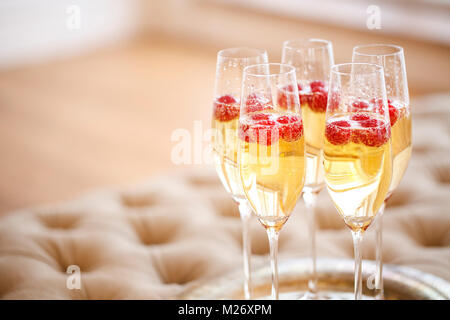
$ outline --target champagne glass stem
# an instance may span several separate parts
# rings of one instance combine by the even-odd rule
[[[309,254],[311,263],[310,274],[310,278],[308,282],[308,288],[310,293],[315,294],[317,293],[317,280],[316,257],[316,222],[315,211],[317,200],[318,192],[306,191],[303,194],[303,198],[305,202],[307,214],[309,237],[308,235],[309,247]]]
[[[278,266],[277,262],[278,250],[278,238],[279,234],[277,230],[275,228],[271,227],[272,228],[267,228],[267,233],[269,241],[270,247],[270,258],[271,262],[272,280],[272,300],[277,300],[279,299],[278,276]]]
[[[354,257],[355,261],[354,270],[354,280],[355,296],[355,300],[361,300],[362,296],[362,258],[361,247],[363,235],[362,236],[362,231],[352,231],[353,242],[354,246]]]
[[[251,240],[249,232],[249,226],[251,215],[251,208],[246,200],[240,200],[239,203],[239,209],[242,225],[243,248],[244,276],[244,295],[246,300],[250,300],[252,295],[251,278]]]
[[[384,288],[382,271],[383,267],[382,256],[382,226],[383,216],[385,208],[385,203],[383,203],[379,210],[378,214],[379,216],[376,222],[375,230],[376,234],[376,270],[375,287],[377,291],[376,298],[378,300],[384,300]]]

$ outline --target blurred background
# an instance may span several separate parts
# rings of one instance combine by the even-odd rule
[[[383,1],[361,0],[239,0],[0,0],[0,177],[0,215],[27,205],[60,201],[72,198],[92,188],[133,183],[180,167],[204,165],[192,159],[193,164],[178,165],[171,161],[171,153],[175,143],[172,135],[175,129],[186,129],[194,139],[195,131],[209,129],[215,68],[216,52],[223,47],[247,46],[267,48],[271,62],[280,60],[282,41],[294,38],[321,38],[333,41],[336,63],[350,61],[352,46],[365,43],[392,43],[404,46],[411,97],[450,92],[450,2],[445,0],[387,0]],[[380,28],[373,28],[374,14],[379,16]],[[204,140],[194,148],[207,148],[208,140]]]

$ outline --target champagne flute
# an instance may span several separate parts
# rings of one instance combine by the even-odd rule
[[[244,195],[240,180],[237,155],[238,151],[237,128],[239,115],[242,80],[243,69],[247,66],[262,63],[267,63],[268,59],[267,52],[264,50],[249,48],[230,48],[218,51],[217,60],[212,125],[214,133],[212,142],[215,166],[221,181],[227,191],[238,205],[242,223],[243,245],[244,277],[244,293],[246,300],[251,299],[251,240],[249,234],[249,220],[251,217],[251,209]]]
[[[295,71],[294,67],[284,64],[272,63],[245,67],[242,88],[241,107],[239,119],[239,160],[240,174],[245,195],[258,219],[265,228],[269,237],[272,277],[272,299],[279,299],[277,257],[279,231],[288,219],[298,200],[303,188],[305,171],[304,138]]]
[[[327,188],[334,204],[345,223],[351,230],[354,244],[355,266],[355,300],[362,299],[362,275],[361,268],[362,264],[361,245],[365,230],[370,226],[382,204],[388,192],[392,174],[391,135],[391,130],[383,71],[383,67],[375,64],[359,63],[336,64],[331,68],[326,120],[324,150],[324,169]]]
[[[282,63],[290,64],[296,68],[296,73],[304,126],[306,158],[306,175],[303,196],[307,211],[309,235],[309,253],[311,261],[310,276],[308,283],[308,291],[301,299],[313,299],[324,298],[317,294],[317,280],[316,261],[315,212],[318,195],[324,186],[322,149],[324,141],[325,115],[327,104],[329,68],[334,64],[332,45],[330,41],[318,39],[297,39],[283,42]]]
[[[375,224],[376,240],[376,263],[377,269],[375,281],[376,295],[377,299],[383,299],[384,295],[382,271],[382,219],[386,203],[394,191],[398,186],[406,170],[412,152],[411,131],[411,118],[408,89],[405,62],[404,53],[403,48],[395,45],[375,44],[368,45],[360,45],[353,48],[353,56],[352,61],[362,63],[372,63],[381,65],[384,69],[385,80],[392,134],[393,175],[388,194],[384,202],[379,211],[377,220]]]

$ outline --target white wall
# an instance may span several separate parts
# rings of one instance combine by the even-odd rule
[[[380,33],[391,35],[404,36],[438,43],[450,46],[450,1],[446,0],[332,0],[280,0],[276,1],[270,0],[210,0],[219,3],[232,4],[265,11],[282,14],[296,18],[300,18],[360,30],[367,30],[367,17],[373,13],[372,9],[375,5],[380,17]]]
[[[140,0],[0,0],[0,69],[47,59],[63,57],[84,52],[128,38],[138,30],[140,22]],[[79,28],[77,28],[77,12],[79,8]]]
[[[443,45],[450,46],[450,0],[444,0],[162,0],[147,0],[145,10],[152,19],[145,24],[150,28],[160,28],[169,33],[177,33],[181,35],[188,32],[197,34],[201,36],[206,34],[223,33],[224,26],[207,12],[217,11],[217,8],[226,7],[241,8],[299,19],[303,21],[314,21],[326,25],[330,25],[368,32],[420,40]],[[368,8],[376,5],[380,19],[380,29],[368,30],[367,21],[372,11]],[[208,8],[208,4],[216,5],[214,9]]]
[[[367,7],[372,4],[380,5],[382,29],[376,33],[393,34],[442,44],[450,45],[450,4],[440,0],[247,0],[0,0],[0,68],[4,68],[82,53],[127,39],[141,30],[182,37],[211,42],[230,43],[240,39],[251,39],[251,32],[234,28],[234,24],[238,25],[246,20],[246,14],[234,15],[228,24],[224,24],[221,20],[223,8],[220,4],[239,6],[300,18],[306,21],[317,21],[330,25],[343,26],[352,29],[366,30]],[[80,28],[70,29],[74,13],[67,10],[74,5],[80,9]],[[438,4],[426,5],[433,2]],[[266,32],[271,32],[270,27]],[[207,4],[213,4],[212,8]]]

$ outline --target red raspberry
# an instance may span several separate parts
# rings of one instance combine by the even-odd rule
[[[254,126],[260,124],[264,126],[265,125],[273,125],[277,124],[272,120],[269,120],[273,117],[271,114],[263,113],[256,113],[258,114],[253,114],[248,117],[251,121],[251,125],[244,123],[239,123],[238,131],[238,135],[240,139],[245,141],[248,142],[257,142],[257,136],[253,129]]]
[[[248,95],[245,105],[246,106],[245,111],[247,113],[255,112],[265,110],[271,108],[268,104],[268,99],[265,98],[255,93]]]
[[[328,105],[327,106],[328,110],[332,112],[336,111],[339,107],[340,99],[340,95],[338,91],[332,91],[330,96],[330,100]]]
[[[238,133],[239,138],[247,142],[253,143],[257,143],[269,146],[277,141],[279,137],[277,125],[275,121],[271,120],[260,120],[254,122],[250,124],[242,123],[239,124]]]
[[[374,119],[369,119],[361,122],[361,126],[365,129],[355,129],[353,134],[352,141],[362,143],[368,146],[373,147],[380,147],[389,140],[390,134],[390,127],[387,126],[385,122],[380,120]]]
[[[396,123],[399,117],[399,111],[395,106],[391,104],[391,101],[389,104],[389,111],[390,121],[391,127]]]
[[[385,123],[381,121],[376,119],[371,118],[367,117],[369,118],[365,120],[360,122],[360,125],[365,128],[372,128],[380,126],[384,124]]]
[[[384,106],[383,99],[379,98],[374,98],[370,100],[370,102],[373,106],[373,109],[383,115],[384,115]],[[392,100],[388,99],[388,105],[392,102],[390,101]]]
[[[279,138],[279,134],[277,129],[276,122],[271,120],[262,120],[253,125],[250,125],[249,131],[249,141],[258,143],[262,145],[266,145],[269,146],[273,143],[277,142]]]
[[[363,101],[354,101],[351,106],[351,110],[349,111],[367,111],[369,108],[369,104],[367,102]]]
[[[355,114],[350,117],[351,120],[358,121],[363,121],[368,120],[371,118],[366,114]]]
[[[234,97],[230,95],[225,95],[216,99],[214,103],[214,108],[213,112],[214,114],[214,118],[220,121],[224,122],[232,120],[239,116],[239,105],[237,105]]]
[[[323,81],[319,80],[315,80],[310,83],[310,87],[312,92],[321,91],[325,88],[325,83]]]
[[[383,106],[383,99],[381,98],[372,98],[370,101],[370,103],[375,105],[382,106]],[[388,98],[387,100],[388,104],[391,104],[392,102],[392,100]]]
[[[302,121],[298,121],[300,122],[295,122],[291,124],[282,126],[280,129],[280,134],[281,138],[288,142],[291,142],[296,141],[302,137],[303,133],[303,126]]]
[[[249,125],[247,124],[239,123],[238,130],[238,137],[242,140],[243,140],[248,143],[250,139],[250,137],[248,133]]]
[[[312,104],[312,100],[313,96],[312,93],[308,92],[309,93],[299,93],[300,104],[303,105],[308,104],[309,106]]]
[[[336,145],[341,145],[346,144],[350,141],[351,135],[351,130],[350,128],[351,126],[349,122],[344,120],[339,120],[341,121],[336,121],[329,123],[327,123],[325,131],[325,135],[328,141],[333,144]]]
[[[303,134],[303,125],[301,120],[299,116],[294,115],[282,116],[276,120],[283,125],[279,129],[279,136],[286,141],[291,142],[300,139]]]
[[[277,123],[278,122],[282,124],[287,124],[296,122],[300,121],[300,118],[296,115],[287,115],[285,116],[281,116],[277,119]]]
[[[292,85],[288,85],[281,89],[278,95],[278,105],[280,108],[287,109],[288,107],[292,107],[295,106],[294,92],[294,88]],[[297,83],[298,91],[302,90],[301,89],[301,85]]]
[[[252,114],[250,117],[250,119],[255,121],[264,120],[268,120],[272,117],[271,116],[270,114],[262,113],[258,113],[256,114]]]
[[[383,103],[383,99],[379,98],[372,98],[370,101],[371,104],[374,105],[379,106],[381,105],[382,107]]]
[[[384,115],[385,114],[384,110],[384,106],[383,99],[376,99],[374,98],[370,100],[370,101],[373,107],[374,112],[378,112],[380,115]]]
[[[393,126],[397,121],[399,117],[399,110],[396,108],[391,99],[387,99],[388,104],[389,114],[391,126]],[[379,113],[384,116],[383,100],[381,99],[372,99],[371,101],[377,108],[378,106]]]
[[[316,112],[320,112],[321,113],[326,111],[327,107],[327,103],[328,95],[326,91],[321,91],[317,90],[319,91],[314,92],[312,98],[311,104],[309,105],[312,110]]]
[[[231,95],[225,95],[220,97],[216,100],[220,103],[227,104],[231,104],[236,103],[236,99]]]

